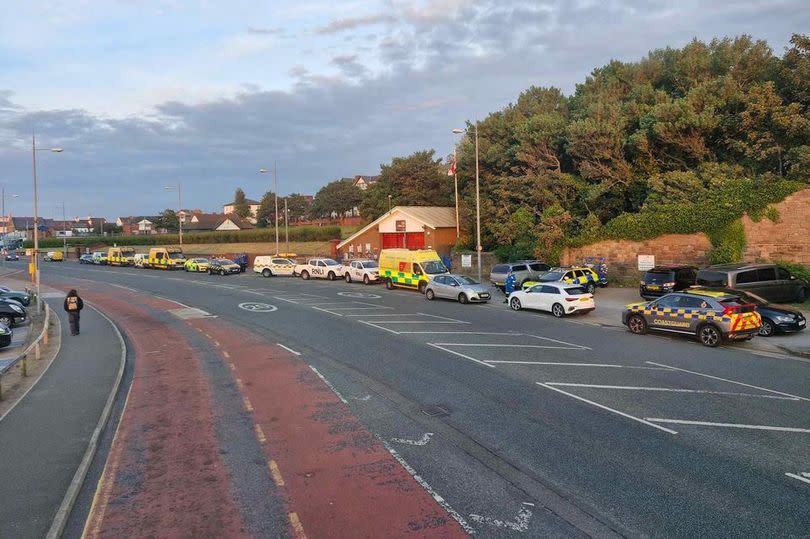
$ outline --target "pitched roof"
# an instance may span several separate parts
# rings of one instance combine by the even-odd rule
[[[252,199],[246,198],[245,202],[249,205],[259,205],[260,203],[261,202]],[[237,204],[236,201],[234,201],[224,204],[224,206],[228,206],[230,205],[234,206]]]
[[[235,225],[241,229],[250,229],[255,227],[248,221],[240,217],[234,213],[224,214],[212,213],[214,214],[196,214],[195,217],[198,220],[184,225],[184,230],[192,231],[197,230],[201,231],[214,230],[221,226],[227,220],[232,221]]]
[[[160,218],[158,216],[130,216],[126,217],[119,217],[119,218],[123,224],[137,224],[144,220],[149,221],[153,223]]]
[[[456,227],[455,210],[453,207],[408,206],[396,206],[348,238],[337,245],[338,249],[350,243],[356,238],[378,224],[378,223],[396,213],[400,213],[410,217],[433,229],[440,228]]]

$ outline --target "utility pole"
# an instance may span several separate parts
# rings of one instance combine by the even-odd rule
[[[40,279],[38,260],[38,206],[37,185],[36,162],[36,150],[35,135],[32,134],[32,165],[33,187],[34,228],[34,240],[33,259],[34,277],[36,286],[37,304],[37,313],[41,312]]]
[[[278,204],[277,174],[276,162],[274,159],[274,167],[273,171],[274,181],[274,188],[275,210],[274,215],[275,227],[276,249],[276,255],[280,254],[279,253],[279,227]]]
[[[284,200],[285,223],[285,228],[286,252],[285,254],[289,255],[290,250],[289,249],[289,237],[288,220],[288,216],[287,197],[285,197]]]
[[[479,165],[479,146],[478,125],[478,121],[476,117],[475,126],[475,151],[476,189],[476,217],[477,239],[477,265],[478,281],[481,282],[482,275],[481,262],[482,251],[481,238],[480,207]]]
[[[454,180],[455,200],[456,226],[457,240],[460,236],[459,211],[458,177],[457,174],[457,146],[454,144],[453,163]]]

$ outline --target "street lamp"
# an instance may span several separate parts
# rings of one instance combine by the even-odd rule
[[[474,128],[475,126],[475,131],[474,135],[475,139],[475,179],[476,201],[476,252],[477,250],[478,277],[479,283],[481,280],[481,254],[482,250],[481,239],[480,210],[480,193],[479,170],[479,153],[478,130],[478,122],[476,118]],[[465,133],[465,130],[460,128],[455,128],[451,131],[456,134]]]
[[[457,240],[460,236],[459,201],[457,166],[457,144],[454,144],[453,153],[453,171],[454,181],[455,203],[456,222]],[[455,134],[460,134],[464,133],[464,130],[460,128],[455,128],[451,131]]]
[[[182,184],[178,182],[177,186],[164,186],[164,191],[172,191],[176,190],[178,194],[178,211],[177,215],[178,219],[179,235],[179,244],[182,249],[183,243],[183,235],[182,220],[179,215],[182,211]]]
[[[37,304],[37,312],[41,312],[41,300],[40,275],[38,263],[38,206],[37,183],[36,160],[36,152],[41,151],[48,151],[54,153],[60,153],[64,150],[58,147],[50,148],[36,148],[36,142],[35,135],[32,134],[32,168],[33,186],[34,230],[33,266],[36,286]]]
[[[9,217],[6,215],[5,206],[5,200],[6,196],[5,191],[5,187],[2,187],[2,199],[3,233],[3,246],[5,250],[8,250],[8,247],[6,243],[6,238],[8,234]],[[12,194],[11,197],[13,198],[17,198],[21,195],[16,194]],[[2,258],[3,267],[5,267],[5,255]]]
[[[277,257],[279,253],[279,243],[278,212],[278,199],[277,178],[277,174],[276,163],[274,160],[273,169],[273,177],[274,185],[273,189],[275,202],[274,203],[275,208],[274,215],[275,229],[276,251]],[[258,170],[260,173],[265,174],[269,172],[266,168],[262,168]]]

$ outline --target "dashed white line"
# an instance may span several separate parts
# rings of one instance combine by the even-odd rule
[[[575,350],[580,350],[583,349],[579,347],[559,346],[552,346],[538,345],[520,344],[504,343],[506,344],[494,343],[435,343],[444,346],[455,346],[478,347],[494,347],[517,348],[540,349],[552,349]]]
[[[277,345],[291,353],[297,356],[299,356],[302,354],[288,347],[281,343],[277,343]]]
[[[801,433],[810,433],[810,429],[804,428],[763,425],[757,425],[730,423],[699,421],[661,418],[644,418],[648,421],[660,423],[689,425],[744,429]]]
[[[320,378],[339,399],[339,400],[345,404],[348,404],[347,400],[343,397],[339,391],[324,377],[316,367],[309,365],[310,369]]]
[[[426,313],[418,312],[416,314],[428,317],[447,320],[459,323],[469,324],[470,322],[463,321],[456,319],[451,318],[437,315],[434,315]]]
[[[504,364],[533,365],[558,366],[584,367],[605,368],[621,368],[647,370],[670,370],[662,367],[652,367],[636,366],[612,364],[584,363],[560,362],[545,362],[529,361],[507,360],[486,360],[487,363]]]

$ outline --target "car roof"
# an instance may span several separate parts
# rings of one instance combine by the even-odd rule
[[[735,263],[733,264],[721,264],[709,266],[703,269],[714,271],[733,271],[747,269],[767,268],[776,266],[775,264],[763,263]]]
[[[717,290],[695,289],[690,288],[682,292],[684,294],[700,296],[706,297],[710,297],[718,300],[723,299],[730,299],[739,296],[736,294],[721,290]]]
[[[697,269],[697,266],[685,265],[676,265],[664,265],[656,266],[646,271],[650,272],[663,271],[671,271],[681,269]]]

